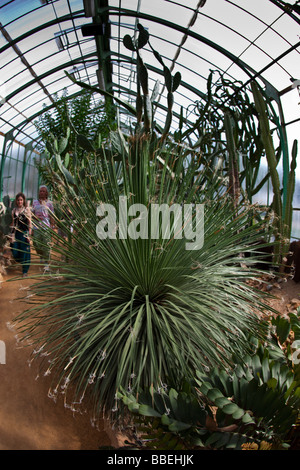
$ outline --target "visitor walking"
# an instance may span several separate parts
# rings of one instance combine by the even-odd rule
[[[44,264],[44,271],[47,272],[51,269],[49,267],[50,259],[50,254],[51,232],[49,228],[53,226],[53,219],[52,215],[54,211],[53,203],[48,199],[48,190],[46,186],[42,185],[39,189],[38,199],[33,201],[32,212],[34,216],[33,227],[33,244],[35,249],[41,260],[41,263]]]
[[[27,276],[30,265],[31,256],[30,249],[30,237],[32,229],[31,224],[31,218],[30,209],[26,205],[26,199],[24,194],[21,192],[16,195],[15,200],[15,206],[12,211],[12,222],[13,226],[12,231],[12,235],[14,239],[12,243],[12,253],[14,260],[22,265],[22,269],[23,277]]]

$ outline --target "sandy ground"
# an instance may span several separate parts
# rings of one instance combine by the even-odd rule
[[[25,304],[18,299],[25,296],[28,288],[34,281],[30,279],[12,280],[15,276],[21,275],[20,267],[8,268],[7,275],[3,276],[0,285],[0,341],[4,343],[6,352],[5,363],[0,364],[0,450],[96,450],[104,446],[112,446],[116,448],[122,444],[122,436],[111,428],[106,421],[101,421],[96,427],[91,420],[91,414],[83,411],[74,413],[64,405],[63,398],[55,402],[48,395],[51,377],[39,377],[37,362],[29,363],[30,349],[20,345],[16,332],[11,326],[12,319],[25,308]],[[283,315],[295,310],[300,304],[300,283],[296,283],[290,279],[285,282],[272,282],[270,291],[275,297],[270,303]],[[32,265],[31,272],[35,269]]]
[[[263,281],[255,286],[265,291],[267,290],[271,295],[270,299],[268,300],[268,304],[278,312],[281,316],[287,316],[291,312],[296,312],[298,307],[300,307],[300,283],[296,283],[293,279],[286,277],[279,280],[270,278],[269,280],[267,276]]]
[[[29,348],[19,345],[16,331],[11,328],[12,319],[24,308],[24,303],[17,300],[33,281],[29,278],[16,281],[9,281],[21,272],[19,267],[14,267],[3,277],[0,286],[0,340],[5,346],[5,363],[0,364],[0,450],[97,450],[103,446],[109,446],[118,447],[118,436],[111,428],[106,421],[102,421],[95,426],[91,420],[91,415],[84,410],[74,413],[64,405],[63,397],[55,402],[47,396],[50,385],[51,377],[38,377],[38,365],[29,361],[30,352]]]

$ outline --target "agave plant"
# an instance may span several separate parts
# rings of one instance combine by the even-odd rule
[[[264,227],[257,225],[244,228],[251,208],[240,207],[237,216],[233,210],[231,197],[226,194],[219,194],[217,182],[200,188],[201,175],[196,164],[172,153],[161,158],[153,158],[148,139],[144,137],[123,142],[122,162],[116,163],[113,155],[104,155],[103,160],[87,158],[85,184],[81,184],[80,175],[58,174],[56,190],[65,219],[57,221],[58,228],[67,236],[63,238],[54,230],[52,234],[52,275],[36,283],[32,288],[35,296],[30,297],[31,305],[17,319],[23,338],[33,343],[37,357],[45,357],[47,373],[54,372],[54,388],[72,383],[75,387],[74,401],[91,392],[97,411],[115,409],[115,395],[120,387],[137,390],[141,387],[156,386],[183,373],[191,378],[196,368],[230,363],[233,352],[241,357],[247,350],[246,333],[262,334],[254,306],[261,310],[265,308],[260,294],[252,289],[246,280],[258,275],[254,266],[255,254],[242,260],[240,253],[255,251],[255,243],[263,235]],[[141,217],[128,211],[125,221],[128,227],[127,237],[120,237],[120,221],[124,214],[119,206],[120,198],[130,207],[137,203],[147,208],[155,204],[160,207],[195,207],[200,203],[204,209],[204,233],[203,246],[187,249],[187,242],[194,244],[195,240],[177,236],[178,220],[170,215],[169,234],[162,230],[155,237],[143,236]],[[103,217],[103,203],[116,208],[116,221]],[[105,221],[108,236],[97,237],[97,225]],[[135,238],[129,235],[130,223],[140,227],[140,235]],[[203,220],[195,220],[194,235],[197,231]],[[148,223],[149,234],[154,226],[149,214]]]
[[[259,445],[264,442],[268,443],[270,449],[283,449],[289,447],[288,436],[298,418],[300,398],[300,384],[291,370],[285,365],[270,359],[265,349],[265,355],[262,359],[258,354],[245,357],[245,362],[236,363],[235,370],[229,372],[222,368],[214,368],[208,373],[197,373],[195,390],[192,388],[178,391],[173,388],[168,390],[166,386],[141,392],[137,395],[121,390],[117,396],[128,407],[144,441],[144,447],[159,450],[174,449],[176,445],[178,449],[205,448],[242,450],[245,445],[253,443]],[[216,411],[213,419],[213,407]]]
[[[265,335],[257,315],[266,309],[262,293],[256,292],[248,281],[260,274],[255,268],[257,244],[267,234],[264,223],[248,225],[249,215],[256,208],[237,204],[216,176],[207,181],[200,170],[201,154],[186,152],[183,145],[170,143],[164,130],[161,139],[155,139],[149,111],[148,90],[143,81],[144,105],[142,109],[144,126],[140,123],[134,136],[125,136],[120,129],[111,133],[111,144],[96,150],[86,137],[80,135],[80,144],[85,150],[84,165],[72,173],[65,168],[57,146],[53,145],[53,153],[59,170],[54,173],[55,198],[60,201],[61,217],[56,221],[60,232],[52,231],[52,274],[32,286],[31,305],[16,319],[20,337],[34,345],[35,357],[44,358],[45,373],[53,375],[53,394],[63,390],[75,404],[85,396],[91,399],[97,415],[104,410],[112,418],[117,415],[116,396],[119,389],[129,389],[135,392],[152,386],[156,388],[169,380],[176,381],[181,374],[192,379],[196,370],[232,363],[233,354],[241,358],[248,350],[247,334]],[[178,75],[171,76],[165,67],[164,72],[170,100],[180,80]],[[144,46],[148,37],[140,27],[141,38],[138,46]],[[172,107],[170,102],[165,130],[169,128]],[[139,69],[145,80],[145,68],[139,59]],[[247,251],[250,256],[242,258]]]
[[[241,360],[235,359],[235,367],[231,370],[219,367],[204,373],[197,371],[193,386],[187,382],[168,387],[165,385],[155,390],[150,389],[140,392],[138,396],[123,390],[118,393],[118,397],[129,409],[135,425],[138,429],[141,448],[149,448],[157,450],[202,448],[239,450],[244,449],[286,449],[293,446],[299,434],[299,412],[300,396],[299,361],[291,356],[290,339],[299,338],[299,312],[289,314],[289,319],[280,317],[271,317],[269,324],[272,341],[267,347],[256,338],[251,337],[252,352]]]

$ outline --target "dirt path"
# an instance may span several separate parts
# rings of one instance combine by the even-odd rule
[[[0,341],[4,343],[6,351],[5,363],[1,364],[1,342],[0,346],[0,450],[96,450],[103,446],[109,446],[118,447],[122,442],[122,436],[114,432],[105,421],[101,421],[97,427],[92,426],[89,413],[73,413],[70,409],[65,407],[62,399],[55,402],[47,396],[50,385],[51,377],[38,377],[38,369],[35,363],[29,365],[30,350],[19,345],[16,333],[10,326],[13,319],[26,305],[17,298],[27,295],[27,290],[34,281],[29,278],[16,281],[11,279],[20,274],[20,267],[9,268],[8,274],[4,276],[0,285]],[[275,298],[271,301],[272,306],[284,315],[300,306],[300,283],[296,284],[292,279],[282,283],[274,283],[271,290]],[[35,269],[32,265],[31,272]]]
[[[16,299],[28,288],[33,281],[29,279],[7,282],[20,273],[20,267],[10,269],[7,275],[3,277],[0,286],[0,341],[4,342],[6,354],[4,363],[0,364],[0,450],[96,450],[103,446],[118,446],[118,437],[105,421],[100,422],[97,428],[93,426],[88,413],[74,413],[64,406],[63,400],[55,402],[48,397],[50,377],[38,377],[37,363],[29,366],[29,349],[19,346],[16,332],[10,327],[13,318],[24,308],[24,303]]]
[[[293,279],[287,278],[280,280],[275,280],[269,281],[269,284],[266,280],[255,286],[264,290],[268,290],[273,297],[269,299],[268,304],[277,311],[283,316],[287,316],[289,312],[296,312],[298,307],[300,307],[300,283],[296,283]],[[268,286],[271,289],[267,289]]]

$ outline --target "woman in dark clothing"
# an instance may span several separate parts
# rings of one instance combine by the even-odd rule
[[[19,262],[22,266],[23,277],[26,277],[30,266],[31,255],[30,250],[31,221],[30,210],[26,206],[26,199],[24,193],[17,193],[15,200],[15,207],[12,212],[13,224],[13,231],[15,239],[12,245],[12,253],[15,261]]]

